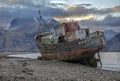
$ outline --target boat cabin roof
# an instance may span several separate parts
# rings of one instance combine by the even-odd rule
[[[54,34],[53,32],[45,32],[40,34],[42,37]]]

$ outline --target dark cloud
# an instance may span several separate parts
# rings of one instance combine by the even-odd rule
[[[38,15],[37,11],[29,9],[13,9],[9,8],[5,8],[1,10],[0,11],[0,23],[2,26],[2,23],[8,23],[15,18],[24,18],[37,17]]]
[[[110,8],[102,9],[92,8],[88,8],[80,4],[81,5],[78,5],[74,7],[75,6],[68,8],[68,11],[66,11],[70,14],[68,15],[78,16],[82,16],[90,14],[98,14],[99,15],[108,14],[112,12],[112,9]],[[89,3],[89,5],[90,5],[90,4]]]
[[[30,1],[32,0],[0,0],[0,3],[4,4],[2,5],[7,5],[8,7],[17,5],[20,6],[18,5],[22,6],[33,7],[36,5],[32,2]]]
[[[46,7],[45,6],[41,7],[41,12],[44,17],[61,17],[59,18],[67,17],[78,16],[78,17],[82,16],[86,16],[90,14],[101,15],[108,15],[117,11],[119,11],[120,7],[120,6],[117,6],[113,8],[108,8],[100,9],[91,7],[90,8],[91,4],[79,4],[81,5],[72,6],[65,10],[61,8],[56,7],[58,8],[48,7],[50,6]],[[26,18],[31,17],[37,17],[38,15],[38,7],[37,9],[36,4],[31,2],[31,0],[30,1],[28,0],[9,0],[12,1],[17,1],[13,3],[16,3],[18,5],[22,5],[28,7],[26,8],[16,8],[18,7],[14,8],[0,8],[0,22],[6,22],[11,20],[15,18],[21,18],[21,17],[23,18],[28,17]],[[100,25],[104,25],[115,26],[119,25],[120,17],[116,17],[108,16],[102,21],[98,21],[94,20],[87,21],[85,22],[89,24]],[[58,5],[54,4],[56,3],[52,4],[48,2],[50,1],[46,2],[49,6],[49,4],[56,6]],[[59,3],[59,5],[63,5],[65,4]]]
[[[41,8],[41,12],[42,12],[44,16],[51,17],[62,17],[60,18],[65,17],[69,17],[72,16],[70,17],[75,16],[85,16],[91,14],[99,14],[100,15],[112,13],[112,9],[108,8],[106,9],[102,9],[100,10],[96,8],[87,8],[84,6],[82,5],[91,5],[89,4],[82,4],[78,5],[74,7],[70,7],[66,10],[65,10],[61,8],[57,8],[47,7],[43,7]]]
[[[39,10],[37,7],[33,9],[27,8],[22,9],[18,8],[13,8],[15,9],[9,8],[5,8],[0,10],[0,18],[3,17],[9,18],[10,16],[10,18],[13,17],[34,17],[38,15],[38,10]],[[57,16],[58,17],[62,15],[63,16],[67,16],[67,13],[62,9],[53,8],[49,7],[44,7],[40,8],[40,9],[43,16],[52,17],[56,17]]]
[[[104,26],[102,27],[107,26],[112,27],[116,27],[120,26],[120,17],[116,17],[109,15],[107,16],[102,20],[101,21],[95,20],[87,20],[81,21],[81,24],[88,25],[88,26],[91,25],[98,27],[96,26],[102,26],[100,27]]]
[[[37,7],[33,9],[29,8],[19,9],[21,8],[4,8],[0,9],[0,21],[1,23],[6,22],[8,22],[15,18],[23,18],[38,17],[39,16],[38,12],[38,8]],[[43,17],[61,17],[61,15],[65,17],[66,15],[67,17],[67,13],[62,9],[47,7],[41,7],[40,10],[41,8],[41,13]]]
[[[91,6],[91,4],[82,4],[80,5],[87,6]]]
[[[43,10],[40,12],[42,12],[44,16],[51,17],[62,17],[63,16],[64,17],[68,15],[66,11],[62,9],[58,8],[45,7],[44,7],[40,10]]]
[[[100,9],[94,8],[88,8],[83,5],[89,6],[92,4],[81,4],[76,6],[70,7],[66,10],[65,10],[61,8],[46,7],[41,7],[41,12],[42,12],[44,16],[49,17],[63,17],[78,16],[85,16],[91,14],[104,15],[108,14],[107,15],[113,12],[113,9],[111,8]],[[18,12],[23,13],[18,15],[25,17],[24,16],[26,13],[28,17],[30,14],[30,16],[33,15],[35,16],[37,14],[34,15],[35,12],[37,12],[37,5],[36,7],[35,5],[31,3],[32,4],[27,3],[30,2],[26,0],[26,2],[24,1],[26,3],[23,4],[23,0],[16,3],[22,4],[24,5],[31,6],[30,8],[18,9],[19,8],[10,9],[12,10],[7,13],[11,12],[15,12],[12,14],[16,15]],[[51,5],[55,5],[57,4],[53,4]],[[62,3],[61,5],[63,5]],[[33,8],[32,6],[34,6]]]
[[[36,7],[36,6],[33,2],[26,0],[17,0],[16,4],[25,6],[30,7]]]
[[[5,8],[1,10],[0,9],[1,14],[0,12],[0,17],[8,17],[6,18],[13,17],[23,17],[28,16],[26,17],[33,15],[31,14],[34,13],[32,9],[18,9],[20,8],[13,9],[9,8]],[[28,15],[28,13],[29,13],[29,14]],[[25,14],[26,14],[26,15],[25,16]],[[31,13],[31,12],[32,12],[32,13]]]

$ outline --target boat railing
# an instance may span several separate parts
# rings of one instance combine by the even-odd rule
[[[99,31],[95,31],[97,32],[92,33],[87,36],[86,36],[85,40],[90,40],[99,39],[101,43],[102,46],[105,47],[106,43],[104,35],[104,33]]]

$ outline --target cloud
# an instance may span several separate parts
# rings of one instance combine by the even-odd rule
[[[69,14],[63,9],[57,8],[45,7],[40,10],[43,10],[43,12],[42,12],[44,16],[51,17],[65,17]],[[49,13],[46,13],[47,12]]]
[[[17,9],[19,8],[14,9],[8,8],[3,8],[1,9],[0,10],[0,25],[4,25],[4,23],[8,23],[9,24],[12,19],[17,18],[24,18],[37,17],[38,16],[37,11],[30,9],[25,9],[27,8],[23,9]]]
[[[100,21],[101,25],[110,26],[112,27],[113,25],[113,27],[118,26],[120,26],[120,17],[116,17],[109,15],[101,22]]]
[[[100,17],[99,16],[103,16],[108,15],[112,13],[113,13],[112,8],[106,8],[102,9],[104,8],[100,9],[91,7],[90,8],[91,4],[80,4],[78,5],[74,5],[69,7],[64,10],[63,9],[59,10],[59,12],[56,16],[55,14],[55,19],[57,19],[59,21],[63,21],[64,19],[67,20],[71,18],[75,19],[76,20],[86,20],[84,19],[89,20],[91,20],[95,18],[92,16],[99,15],[98,18],[102,18]]]
[[[93,20],[95,18],[93,16],[89,15],[87,16],[79,17],[75,18],[77,17],[55,17],[54,19],[60,22],[63,22],[68,21],[68,22],[72,20],[76,21],[89,20]]]
[[[60,3],[48,2],[48,4],[47,2],[48,6],[56,8],[56,7],[59,8],[63,8],[68,7],[68,4],[64,3]]]
[[[118,12],[120,12],[120,6],[117,6],[113,8],[113,11]]]
[[[43,6],[49,6],[47,5],[49,1],[49,0],[29,0],[36,5]]]
[[[14,8],[19,7],[20,9],[22,5],[23,9],[25,7],[35,7],[36,5],[30,0],[0,0],[0,6],[3,7]]]
[[[6,5],[9,9],[10,7],[15,8],[19,8],[17,7],[22,8],[28,8],[32,9],[37,7],[38,4],[46,5],[47,6],[42,6],[45,8],[41,8],[43,11],[44,15],[44,16],[57,17],[61,17],[59,16],[64,17],[68,17],[72,16],[76,17],[74,16],[78,17],[82,16],[86,16],[90,14],[101,15],[110,14],[114,12],[115,11],[119,11],[119,6],[112,9],[113,8],[108,8],[100,9],[91,7],[89,7],[93,5],[89,4],[83,4],[75,5],[71,6],[67,7],[68,5],[67,5],[66,1],[62,0],[64,1],[56,1],[56,2],[52,0],[53,1],[47,0],[6,0],[8,1],[4,0],[1,0],[1,3],[5,3],[3,4]],[[64,6],[64,7],[66,6],[67,8],[65,9],[61,7]],[[12,4],[7,4],[7,2],[9,2]],[[48,12],[50,13],[45,13]],[[44,10],[42,9],[46,9]]]
[[[100,21],[98,21],[94,20],[94,15],[98,15],[98,17],[101,16],[105,15],[109,15],[113,13],[120,12],[120,6],[118,6],[111,8],[96,8],[91,6],[93,5],[89,4],[82,4],[69,6],[69,5],[66,0],[58,1],[56,0],[56,2],[52,0],[53,1],[49,0],[0,0],[0,21],[1,23],[5,22],[9,22],[11,20],[15,18],[22,17],[24,18],[29,17],[37,17],[38,15],[38,8],[36,7],[39,3],[41,7],[42,5],[41,10],[42,16],[46,17],[50,17],[57,18],[59,21],[59,19],[63,19],[68,18],[68,19],[72,18],[76,18],[78,20],[87,20],[86,23],[97,25],[103,25],[114,26],[119,25],[118,23],[119,17],[107,16],[104,20],[104,22]],[[64,8],[65,7],[67,8]]]
[[[91,6],[91,4],[82,4],[80,5],[87,6]]]
[[[81,24],[83,24],[87,26],[88,26],[92,25],[97,27],[98,26],[105,27],[103,26],[116,27],[120,27],[120,17],[116,17],[109,15],[107,16],[102,20],[101,21],[95,20],[87,20],[81,21]]]
[[[110,8],[101,9],[95,8],[90,7],[92,8],[88,8],[80,4],[80,5],[71,6],[65,10],[71,15],[82,16],[90,14],[100,14],[98,15],[108,14],[112,12],[112,9]],[[90,5],[90,4],[89,3],[89,5]]]
[[[17,1],[15,0],[0,0],[1,3],[15,3]]]

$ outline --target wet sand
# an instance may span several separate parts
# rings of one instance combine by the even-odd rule
[[[46,60],[48,61],[42,60],[25,59],[21,58],[14,58],[0,57],[0,81],[120,81],[120,72],[115,71],[111,71],[103,70],[95,68],[88,67],[75,63],[71,63],[56,61],[52,61]]]

